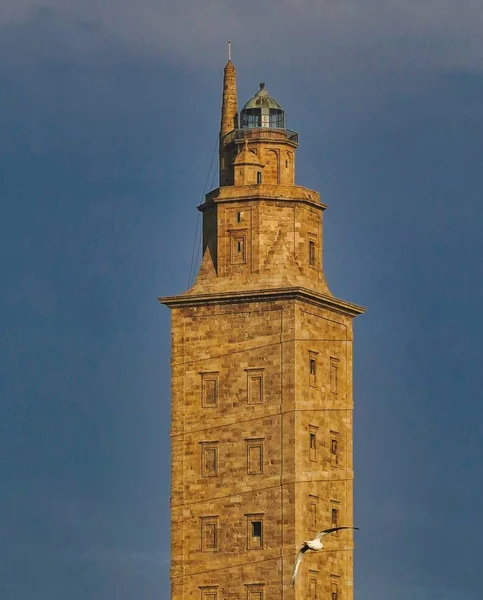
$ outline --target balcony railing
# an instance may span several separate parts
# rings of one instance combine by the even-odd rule
[[[276,139],[280,140],[281,139],[289,141],[295,144],[298,144],[298,133],[289,129],[282,129],[259,127],[261,128],[250,128],[236,129],[225,135],[222,141],[224,146],[234,142],[242,142],[246,139],[270,139],[274,140]]]

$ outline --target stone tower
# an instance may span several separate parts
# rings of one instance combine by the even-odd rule
[[[203,260],[194,286],[182,295],[159,299],[172,310],[172,402],[171,425],[172,452],[171,517],[172,527],[171,600],[353,600],[353,538],[351,530],[327,537],[324,551],[305,554],[294,588],[290,585],[294,561],[303,540],[310,539],[322,528],[353,524],[353,468],[352,319],[364,309],[334,297],[327,287],[322,266],[322,218],[325,207],[317,192],[295,184],[295,156],[299,135],[286,128],[284,111],[261,84],[259,91],[244,106],[238,119],[235,69],[231,61],[225,66],[220,141],[220,186],[208,194],[199,209],[203,216]]]

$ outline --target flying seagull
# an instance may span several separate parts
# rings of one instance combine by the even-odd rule
[[[357,530],[360,528],[354,527],[341,526],[327,529],[319,532],[313,540],[308,540],[304,541],[302,546],[297,556],[292,577],[292,586],[296,585],[295,584],[295,579],[301,562],[304,554],[309,550],[316,552],[322,550],[324,546],[321,541],[321,538],[334,532],[339,530],[348,529],[353,529]]]

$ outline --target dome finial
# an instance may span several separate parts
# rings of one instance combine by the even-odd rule
[[[263,90],[265,87],[265,83],[261,82],[263,83],[259,83],[260,90]]]
[[[231,61],[231,41],[228,41],[228,60]]]

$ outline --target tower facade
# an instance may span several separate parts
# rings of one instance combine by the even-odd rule
[[[195,284],[183,295],[160,299],[172,312],[172,371],[171,600],[353,600],[353,537],[350,529],[327,537],[322,552],[306,552],[293,589],[291,579],[295,558],[302,542],[326,527],[353,524],[353,468],[352,319],[364,309],[334,297],[327,287],[322,264],[322,218],[325,207],[317,192],[295,184],[295,157],[299,135],[286,128],[284,111],[263,86],[237,113],[236,72],[230,60],[225,68],[220,137],[220,186],[208,194],[199,209],[203,216],[203,258]]]

